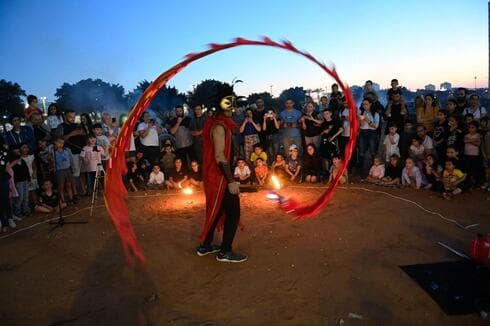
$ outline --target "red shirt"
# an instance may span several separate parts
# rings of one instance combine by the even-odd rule
[[[28,108],[24,109],[24,116],[27,121],[30,120],[31,115],[34,113],[38,113],[42,115],[42,113],[41,109],[32,107],[29,106]]]

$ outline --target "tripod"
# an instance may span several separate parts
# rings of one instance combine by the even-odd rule
[[[54,225],[51,229],[50,232],[51,232],[57,228],[61,228],[62,227],[66,224],[86,224],[89,222],[85,220],[77,221],[66,221],[64,217],[63,216],[63,208],[61,204],[61,198],[58,198],[58,211],[59,215],[57,219],[55,220],[50,221],[49,224]],[[55,151],[54,149],[53,156],[55,169],[57,166],[56,149]]]
[[[95,203],[96,200],[98,196],[99,187],[100,183],[100,179],[104,177],[105,173],[102,163],[98,163],[97,166],[95,173],[94,183],[93,188],[91,203],[90,215],[92,218],[93,214],[93,210]]]

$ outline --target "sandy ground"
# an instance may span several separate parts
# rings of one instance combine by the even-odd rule
[[[398,266],[402,265],[456,260],[455,256],[435,244],[438,240],[465,251],[476,232],[490,232],[490,195],[479,191],[448,202],[427,191],[387,190],[393,194],[403,196],[465,224],[480,223],[475,229],[464,230],[408,203],[379,194],[352,189],[352,185],[338,191],[320,216],[303,222],[293,222],[265,198],[265,192],[242,194],[242,218],[246,228],[237,234],[234,248],[249,255],[249,261],[242,264],[219,264],[212,256],[198,257],[194,251],[204,215],[204,195],[200,193],[190,196],[157,192],[131,194],[129,201],[133,224],[147,259],[146,267],[134,269],[127,266],[118,239],[103,207],[96,208],[95,217],[89,218],[87,197],[76,207],[69,208],[66,213],[85,208],[71,219],[84,217],[90,219],[87,225],[69,225],[49,233],[50,225],[44,224],[0,241],[0,325],[7,325],[232,325],[338,325],[341,318],[348,325],[485,325],[478,315],[448,317]],[[309,201],[324,189],[298,187],[282,190],[284,194]],[[36,216],[20,223],[19,227],[24,227],[47,218]],[[361,320],[348,318],[350,312],[363,316]],[[361,185],[370,189],[388,191],[384,189]]]

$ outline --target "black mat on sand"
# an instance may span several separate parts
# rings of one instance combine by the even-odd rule
[[[427,292],[446,314],[451,315],[456,315],[478,313],[482,311],[490,312],[490,268],[467,260],[453,262],[443,262],[431,264],[424,264],[401,266],[399,267],[406,273]]]

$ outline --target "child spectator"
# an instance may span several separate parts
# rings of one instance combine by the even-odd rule
[[[465,180],[466,176],[462,171],[456,168],[455,159],[447,158],[445,162],[445,168],[443,174],[443,182],[444,190],[443,197],[447,199],[451,198],[452,196],[460,194],[462,190],[460,186]]]
[[[451,146],[446,149],[446,158],[451,158],[455,160],[456,168],[462,171],[462,172],[466,172],[464,162],[460,159],[459,154],[459,150],[456,148]]]
[[[53,178],[54,176],[53,149],[51,144],[49,147],[46,140],[38,140],[38,153],[36,154],[37,170],[38,181],[42,184],[44,180]]]
[[[412,143],[409,149],[409,157],[413,159],[417,166],[421,169],[423,166],[423,161],[425,158],[425,149],[421,142],[421,140],[417,137],[412,138]]]
[[[463,134],[459,127],[459,121],[457,115],[453,115],[448,118],[448,123],[449,127],[447,140],[446,143],[447,147],[452,146],[456,147],[459,150],[461,150],[463,146]]]
[[[106,167],[106,164],[110,156],[110,148],[111,146],[109,138],[104,134],[104,130],[102,126],[102,125],[98,123],[93,126],[93,131],[96,137],[96,145],[97,145],[103,148],[103,151],[101,157],[104,168]]]
[[[60,203],[60,200],[57,194],[53,189],[53,184],[51,180],[48,179],[43,181],[43,183],[41,187],[42,191],[35,206],[35,211],[42,213],[51,213],[59,211],[59,207],[64,208],[66,207],[66,203]]]
[[[442,167],[437,164],[435,156],[433,154],[429,154],[426,156],[424,170],[425,177],[428,183],[425,187],[425,189],[438,190],[442,188],[441,180],[442,172],[443,172]]]
[[[308,144],[306,147],[306,152],[303,158],[303,174],[305,178],[305,183],[314,183],[319,182],[322,171],[322,163],[321,158],[317,155],[316,148],[314,144]]]
[[[290,177],[289,173],[287,171],[287,163],[285,160],[283,155],[279,153],[277,153],[275,159],[275,160],[272,165],[272,175],[274,175],[282,182],[286,182]]]
[[[163,189],[164,185],[166,185],[164,175],[161,171],[159,165],[155,164],[152,169],[152,171],[149,176],[149,180],[147,184],[147,188],[154,190],[159,190]]]
[[[250,158],[251,163],[255,165],[256,160],[260,157],[264,162],[267,162],[268,157],[267,154],[263,149],[261,144],[257,144],[255,145],[254,146],[254,151],[251,155]]]
[[[268,177],[268,168],[264,160],[260,157],[258,157],[256,161],[256,166],[254,170],[255,172],[255,176],[259,185],[260,186],[264,186]]]
[[[139,150],[136,154],[136,164],[138,169],[137,171],[138,175],[140,175],[144,178],[145,182],[145,184],[147,183],[149,178],[149,174],[151,173],[151,166],[149,161],[145,158],[143,152]]]
[[[332,159],[332,165],[330,168],[330,173],[328,183],[332,182],[337,175],[343,163],[341,157],[338,155],[334,155]],[[348,173],[347,169],[346,169],[339,182],[340,184],[344,184],[348,182]]]
[[[402,168],[401,164],[400,163],[400,158],[398,155],[394,154],[392,156],[391,154],[389,161],[386,166],[385,171],[385,175],[382,179],[381,185],[390,186],[397,186],[401,184]]]
[[[479,125],[477,121],[472,121],[469,125],[468,129],[468,133],[464,137],[464,160],[465,158],[467,176],[471,185],[474,186],[478,185],[481,179],[481,171],[482,165],[480,152],[481,140],[481,136],[478,130]]]
[[[15,198],[13,205],[13,215],[20,217],[30,216],[31,212],[30,208],[29,193],[29,187],[31,179],[28,166],[26,162],[22,159],[20,154],[20,150],[18,146],[14,146],[13,150],[12,161],[13,165],[12,168],[14,176],[15,187],[18,194],[18,197]]]
[[[73,191],[73,176],[71,170],[71,166],[72,154],[69,148],[64,148],[64,141],[61,137],[55,141],[54,161],[55,163],[56,179],[58,187],[58,193],[60,197],[62,203],[66,203],[64,195],[65,193],[65,187],[69,197],[69,202],[78,202]]]
[[[385,154],[386,162],[389,162],[392,155],[395,155],[400,156],[400,151],[398,146],[399,144],[400,137],[398,133],[397,132],[397,127],[395,124],[391,124],[388,129],[388,136],[387,134],[384,141],[385,149]]]
[[[188,174],[188,184],[191,186],[198,188],[202,188],[203,183],[202,174],[198,161],[194,160],[192,161],[191,162],[191,168]]]
[[[462,130],[463,134],[466,134],[468,131],[470,123],[475,120],[474,119],[473,114],[469,113],[464,115],[464,123],[462,127]]]
[[[399,147],[400,153],[400,157],[403,159],[407,158],[409,150],[412,140],[416,135],[415,131],[414,130],[412,122],[408,121],[406,121],[404,126],[404,130],[401,132],[400,136]]]
[[[188,177],[185,169],[183,165],[183,160],[180,158],[176,158],[174,162],[174,167],[168,175],[168,180],[164,183],[167,187],[167,189],[179,189],[183,187],[183,186],[187,181]]]
[[[374,183],[377,184],[381,182],[385,175],[385,166],[384,166],[382,158],[379,156],[375,156],[373,165],[370,169],[369,174],[367,177],[366,181],[370,183]]]
[[[404,186],[411,187],[415,189],[419,189],[426,184],[426,183],[420,170],[415,164],[414,160],[411,158],[407,158],[405,162],[405,167],[402,172],[402,183]]]
[[[251,172],[248,166],[243,159],[238,159],[237,164],[234,171],[234,176],[235,180],[241,184],[250,184],[251,178]]]
[[[299,159],[299,152],[298,148],[295,144],[291,144],[289,148],[289,158],[287,164],[287,172],[289,173],[291,182],[300,182],[301,180],[301,171],[302,167],[301,163]]]
[[[443,110],[439,110],[437,113],[437,122],[434,128],[433,137],[433,142],[434,146],[438,159],[443,159],[446,148],[447,139],[448,135],[449,127],[447,119],[447,111]]]
[[[54,135],[56,130],[58,126],[64,122],[63,115],[61,111],[55,103],[53,103],[49,105],[48,110],[48,115],[46,121],[46,122],[48,126],[51,131],[51,134]]]
[[[129,191],[133,191],[135,192],[139,191],[138,186],[141,188],[142,183],[144,186],[144,179],[143,177],[138,175],[137,172],[137,167],[135,162],[131,161],[127,162],[127,167],[128,171],[126,175],[126,187]]]
[[[22,160],[24,160],[28,166],[30,178],[29,189],[28,187],[29,193],[30,203],[35,203],[37,200],[37,195],[36,191],[39,188],[37,180],[37,165],[35,161],[35,156],[31,154],[29,148],[27,144],[22,144],[20,147],[20,152]]]
[[[160,160],[163,170],[167,175],[172,171],[176,157],[175,150],[170,140],[168,140],[164,142],[161,152],[164,154]]]
[[[88,193],[90,194],[93,189],[95,182],[96,173],[97,169],[101,167],[102,163],[102,157],[104,156],[105,152],[104,148],[96,144],[96,135],[90,134],[88,140],[88,145],[84,146],[80,154],[80,158],[82,159],[85,166],[85,169],[88,175]]]

